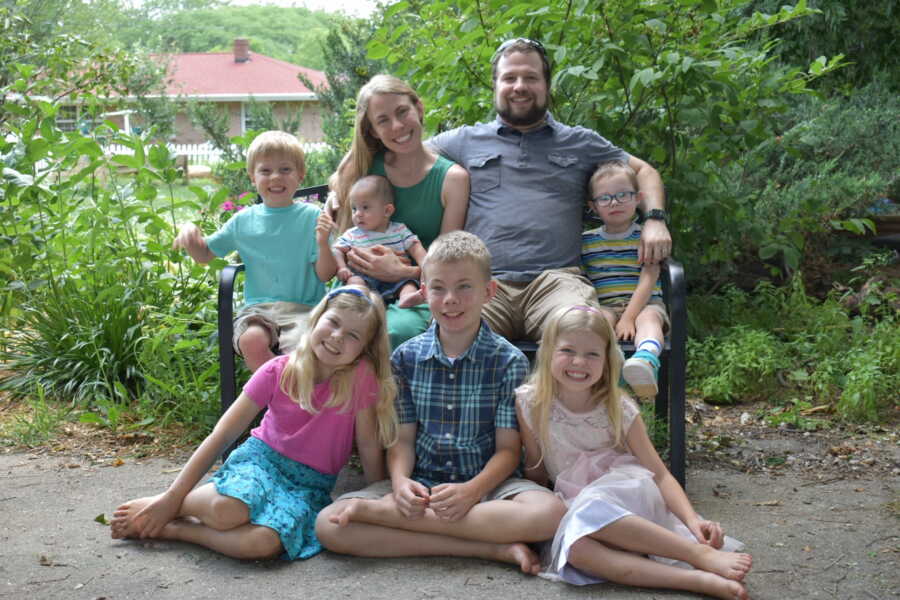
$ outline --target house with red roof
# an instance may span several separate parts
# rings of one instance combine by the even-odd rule
[[[300,129],[294,133],[304,141],[317,142],[322,140],[321,106],[314,91],[306,87],[297,76],[302,73],[315,87],[327,86],[325,74],[320,71],[296,65],[260,54],[251,53],[248,39],[235,39],[232,53],[189,53],[172,55],[166,80],[166,94],[170,97],[222,104],[228,111],[231,135],[239,135],[253,128],[252,117],[248,108],[251,101],[271,103],[275,118],[280,121],[289,116],[301,115]],[[180,112],[175,121],[176,143],[203,143],[206,135],[191,124],[187,114]]]
[[[250,52],[249,41],[245,39],[235,39],[232,52],[214,53],[189,53],[166,56],[169,62],[165,82],[165,95],[172,99],[217,103],[227,110],[230,136],[241,135],[249,129],[255,129],[250,108],[251,102],[268,103],[272,106],[274,118],[281,123],[287,117],[300,117],[300,127],[294,133],[304,142],[319,142],[323,139],[321,105],[314,91],[310,89],[299,79],[298,74],[303,74],[316,88],[327,85],[325,74],[320,71],[296,65],[267,56]],[[199,144],[208,141],[205,133],[191,123],[186,110],[182,109],[177,114],[175,124],[175,138],[169,141],[178,144]],[[116,123],[125,130],[142,125],[130,109],[106,113],[104,117]],[[62,129],[73,129],[77,126],[80,106],[61,107],[57,121]]]

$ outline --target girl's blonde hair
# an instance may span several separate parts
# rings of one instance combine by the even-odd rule
[[[382,142],[373,134],[367,113],[371,99],[376,95],[387,94],[406,95],[419,113],[420,122],[422,106],[420,98],[407,83],[391,75],[380,74],[374,76],[360,89],[356,103],[356,113],[353,138],[350,149],[342,159],[337,169],[329,179],[329,186],[337,202],[337,212],[336,219],[337,231],[342,233],[352,226],[351,209],[348,199],[350,189],[356,181],[367,174],[372,165],[375,154],[385,148]]]
[[[280,388],[303,409],[313,414],[319,411],[312,405],[312,397],[318,360],[311,347],[311,334],[319,320],[326,311],[333,308],[352,311],[361,315],[370,322],[370,336],[359,356],[350,364],[336,369],[330,378],[331,397],[322,407],[336,407],[343,411],[350,409],[353,393],[354,373],[360,360],[369,361],[378,383],[378,397],[375,407],[379,437],[385,448],[393,445],[397,438],[397,416],[394,403],[397,389],[390,363],[390,350],[386,322],[385,307],[379,295],[361,286],[345,286],[329,292],[311,312],[308,327],[296,349],[291,353],[281,377]]]
[[[557,383],[551,373],[551,362],[560,337],[567,334],[588,331],[597,334],[603,342],[602,351],[606,354],[602,377],[591,387],[591,399],[594,406],[602,404],[606,407],[610,423],[615,435],[614,441],[616,446],[622,444],[623,411],[620,399],[622,392],[618,384],[623,362],[612,327],[600,311],[588,306],[576,305],[560,307],[546,321],[536,359],[535,367],[528,382],[533,388],[534,397],[529,413],[532,430],[540,443],[542,456],[549,443],[549,421],[551,409],[558,395]]]

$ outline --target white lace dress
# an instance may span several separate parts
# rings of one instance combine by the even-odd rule
[[[668,509],[650,471],[631,454],[613,447],[614,436],[605,407],[598,407],[586,413],[573,413],[555,401],[550,416],[549,439],[550,449],[545,449],[543,459],[555,491],[565,502],[568,509],[549,548],[545,548],[541,575],[546,578],[581,585],[605,581],[600,578],[577,569],[567,562],[570,548],[580,538],[595,532],[625,516],[636,515],[658,524],[691,540],[695,540],[689,529]],[[517,400],[530,428],[530,413],[534,389],[526,385],[517,389]],[[627,432],[639,411],[631,399],[623,397],[623,429]],[[739,550],[744,545],[731,538],[726,538],[725,550]],[[658,561],[690,568],[687,564],[661,557],[650,556]]]

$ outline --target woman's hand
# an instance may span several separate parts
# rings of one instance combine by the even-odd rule
[[[388,248],[380,245],[364,249],[360,248],[353,248],[346,254],[349,265],[353,271],[367,275],[379,281],[394,282],[409,278],[418,279],[418,268],[411,266],[408,262],[404,262],[398,255]]]

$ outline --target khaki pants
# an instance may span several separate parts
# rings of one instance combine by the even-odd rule
[[[498,281],[497,292],[494,298],[484,307],[483,316],[493,331],[512,341],[528,339],[539,342],[544,322],[557,307],[580,304],[599,308],[594,289],[589,280],[582,275],[579,266],[546,271],[530,282],[520,282]]]

